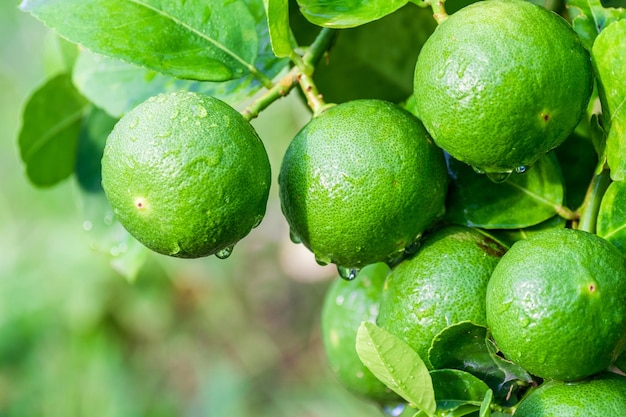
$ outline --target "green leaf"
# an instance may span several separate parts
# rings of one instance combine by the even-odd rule
[[[573,27],[585,44],[588,49],[591,49],[595,39],[599,33],[610,24],[622,18],[626,17],[626,11],[622,8],[603,7],[601,0],[565,0],[565,2]]]
[[[362,361],[378,379],[407,401],[430,416],[434,414],[436,407],[435,396],[431,378],[427,368],[423,361],[415,351],[401,339],[394,335],[370,322],[363,322],[357,332],[356,350]]]
[[[491,415],[491,405],[493,402],[493,392],[490,388],[485,395],[485,396],[481,404],[479,412],[479,417],[490,417]]]
[[[404,5],[407,4],[408,0],[374,0],[370,1],[350,0],[298,0],[301,12],[309,21],[317,25],[321,26],[337,28],[346,28],[358,26],[373,21],[390,14]]]
[[[222,81],[240,77],[251,71],[256,71],[253,66],[256,58],[258,42],[254,19],[245,1],[207,0],[131,0],[23,0],[20,7],[42,21],[70,41],[81,44],[92,51],[140,65],[175,77],[201,80]]]
[[[597,219],[596,230],[597,234],[615,245],[622,253],[626,254],[626,181],[618,181],[610,184],[603,197]]]
[[[602,103],[602,117],[604,129],[607,133],[607,161],[611,170],[611,179],[618,181],[624,179],[626,170],[626,74],[623,70],[626,66],[626,20],[620,20],[606,27],[597,38],[592,49],[592,55],[597,77],[600,98]]]
[[[437,410],[457,410],[457,415],[466,415],[478,411],[483,400],[490,388],[478,378],[467,372],[455,369],[438,369],[430,372],[433,384],[437,406]]]
[[[563,204],[564,192],[562,175],[558,162],[552,152],[541,159],[523,174],[512,174],[504,183],[495,183],[483,174],[477,174],[469,166],[447,156],[449,174],[452,180],[449,189],[446,216],[453,223],[474,227],[480,227],[488,229],[512,229],[523,228],[541,223],[558,213]]]
[[[264,0],[268,23],[270,38],[273,52],[278,57],[289,57],[293,51],[293,46],[290,28],[289,17],[289,0]]]
[[[18,139],[21,158],[26,166],[26,172],[29,179],[35,186],[46,187],[54,185],[71,175],[74,171],[76,158],[76,152],[83,116],[88,103],[78,92],[72,84],[70,74],[61,74],[48,81],[31,95],[23,110],[22,119],[22,125]]]
[[[510,248],[515,242],[526,238],[541,231],[553,229],[564,228],[567,222],[566,219],[559,215],[556,215],[549,219],[536,225],[520,229],[494,229],[484,232],[495,240]]]
[[[462,322],[449,326],[440,332],[433,340],[429,353],[429,359],[434,369],[455,369],[467,372],[482,380],[493,391],[496,398],[501,400],[507,397],[514,397],[519,388],[527,386],[532,382],[531,376],[519,366],[503,359],[493,351],[493,345],[488,338],[488,332],[486,328],[469,322]]]
[[[575,133],[569,136],[567,140],[554,151],[562,169],[565,189],[565,197],[568,207],[575,210],[583,203],[590,182],[594,175],[596,167],[598,164],[598,154],[591,138],[591,131],[589,137],[582,136]],[[592,131],[594,125],[590,123],[589,127]]]
[[[173,78],[148,69],[103,56],[84,51],[78,57],[73,74],[74,83],[85,97],[114,117],[120,117],[139,104],[152,96],[165,92],[184,90],[202,93],[221,99],[234,107],[250,99],[263,85],[251,74],[238,79],[224,82],[200,82]],[[276,74],[287,66],[286,60],[276,61],[270,63],[268,74]]]
[[[92,107],[88,115],[85,117],[79,138],[75,171],[79,186],[86,192],[102,192],[101,179],[101,161],[107,137],[112,130],[117,120],[102,110],[96,107]]]

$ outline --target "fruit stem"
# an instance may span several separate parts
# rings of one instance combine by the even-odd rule
[[[610,171],[605,167],[600,173],[594,176],[589,185],[584,201],[579,209],[580,219],[576,228],[580,230],[586,231],[594,234],[596,230],[596,224],[601,202],[606,191],[611,182],[610,175]]]
[[[312,110],[316,114],[327,106],[323,101],[312,79],[315,66],[330,47],[334,38],[336,31],[328,28],[323,28],[302,57],[295,58],[296,53],[290,58],[295,65],[288,73],[251,104],[242,113],[245,119],[249,121],[256,117],[274,101],[287,95],[296,85],[300,84]]]
[[[430,4],[433,12],[433,17],[436,21],[438,25],[442,24],[448,17],[446,10],[444,5],[445,1],[437,0],[431,0]]]

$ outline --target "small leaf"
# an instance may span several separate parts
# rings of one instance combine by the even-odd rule
[[[494,392],[495,397],[501,399],[516,393],[516,390],[533,382],[531,376],[518,366],[497,356],[493,349],[493,345],[489,339],[487,329],[483,326],[476,325],[470,322],[461,322],[449,326],[440,332],[433,340],[429,353],[429,359],[434,368],[441,369],[445,368],[462,370],[468,372],[486,383]]]
[[[298,0],[301,12],[309,21],[317,25],[321,26],[337,28],[346,28],[358,26],[378,19],[391,13],[408,3],[408,0],[374,0],[365,2],[357,0]]]
[[[107,137],[112,130],[117,120],[102,110],[96,107],[92,107],[90,113],[85,117],[79,137],[79,141],[77,150],[76,171],[77,181],[81,188],[87,192],[102,192],[101,179],[101,160]]]
[[[358,354],[362,361],[378,379],[407,401],[430,416],[434,414],[436,407],[435,396],[431,378],[427,368],[422,359],[403,340],[370,322],[363,322],[358,330],[356,348]]]
[[[597,38],[593,46],[592,55],[598,81],[599,94],[602,104],[602,117],[604,129],[608,132],[606,144],[607,148],[607,161],[611,170],[611,179],[618,181],[625,179],[626,168],[626,72],[622,70],[626,64],[626,20],[620,20],[606,27]]]
[[[50,80],[32,94],[24,108],[22,125],[18,139],[21,157],[26,166],[27,176],[35,186],[46,187],[54,185],[66,178],[74,172],[77,145],[83,116],[88,103],[78,92],[72,84],[70,74],[60,74]]]
[[[622,253],[626,254],[626,181],[618,181],[610,184],[603,197],[598,215],[596,229],[597,234],[615,245]]]
[[[264,0],[267,17],[272,50],[277,57],[289,57],[293,51],[293,46],[289,22],[289,0]]]
[[[626,17],[626,11],[622,8],[603,7],[601,0],[566,0],[565,2],[573,27],[585,44],[588,49],[591,49],[595,39],[599,33],[610,24],[622,18]]]
[[[437,410],[456,410],[460,409],[467,414],[478,411],[483,400],[489,388],[485,383],[478,378],[467,372],[455,369],[439,369],[430,372],[433,383],[437,405]]]
[[[147,67],[172,76],[199,80],[222,81],[240,77],[251,71],[256,58],[258,41],[254,20],[245,1],[205,0],[187,0],[183,2],[173,0],[23,0],[20,7],[42,21],[70,41],[81,44],[92,51]]]
[[[558,215],[556,215],[549,219],[536,225],[520,229],[494,229],[484,232],[495,240],[510,248],[515,242],[519,241],[539,232],[552,229],[564,228],[567,223],[566,219]]]
[[[468,166],[448,156],[448,171],[452,180],[449,189],[446,216],[451,222],[472,227],[480,227],[488,229],[513,229],[529,227],[540,223],[554,216],[562,206],[564,195],[562,174],[558,162],[552,153],[542,158],[532,167],[522,174],[512,174],[504,183],[494,183],[483,174],[477,174]]]
[[[481,404],[481,406],[479,412],[479,417],[490,417],[491,415],[491,405],[493,402],[493,392],[490,388],[485,395],[485,396]]]

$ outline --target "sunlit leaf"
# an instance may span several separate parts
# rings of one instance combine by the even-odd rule
[[[293,47],[289,21],[289,0],[264,0],[265,4],[272,50],[277,57],[289,57],[293,51]]]
[[[479,417],[490,417],[491,415],[491,408],[490,408],[493,401],[493,392],[490,388],[485,395],[479,411]]]
[[[45,187],[54,185],[66,178],[74,172],[77,145],[83,117],[88,103],[78,92],[72,84],[70,74],[61,74],[49,80],[31,95],[23,111],[23,119],[18,141],[22,160],[26,166],[26,173],[31,182],[36,186]]]
[[[423,361],[411,347],[398,337],[370,322],[363,322],[358,330],[356,346],[357,352],[362,361],[378,379],[410,403],[430,416],[434,414],[436,408],[435,395],[433,389],[432,381],[427,368]]]
[[[409,0],[374,0],[365,2],[357,0],[298,0],[301,12],[309,21],[317,25],[322,26],[338,28],[345,28],[358,26],[378,19],[393,12],[406,4]]]
[[[199,0],[22,0],[21,9],[32,14],[70,41],[81,44],[92,51],[130,62],[176,77],[200,80],[222,81],[240,77],[251,71],[256,58],[258,42],[254,19],[244,1]]]
[[[610,184],[603,197],[598,215],[596,227],[596,233],[607,240],[612,243],[626,255],[626,181],[618,181]]]
[[[553,154],[548,154],[523,174],[512,174],[504,183],[495,183],[483,174],[477,174],[468,166],[448,156],[448,171],[452,179],[449,189],[446,216],[453,223],[489,229],[512,229],[523,228],[541,223],[558,213],[563,204],[564,192],[562,175],[558,162]]]
[[[564,0],[574,29],[579,35],[589,50],[590,49],[597,35],[607,26],[617,20],[626,17],[626,13],[624,8],[603,7],[601,0]]]
[[[592,49],[592,54],[597,76],[600,97],[602,104],[602,117],[604,129],[607,133],[607,161],[611,170],[611,178],[618,181],[625,179],[626,165],[626,72],[623,70],[626,66],[626,20],[620,20],[606,27],[597,38]]]

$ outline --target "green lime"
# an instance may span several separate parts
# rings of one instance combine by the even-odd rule
[[[504,253],[504,248],[475,229],[459,226],[449,226],[425,237],[423,244],[414,256],[403,261],[393,268],[384,287],[377,324],[400,337],[413,347],[423,360],[428,364],[428,351],[435,336],[448,326],[463,321],[470,321],[478,325],[486,325],[485,297],[488,280],[494,268]]]
[[[570,383],[559,381],[552,381],[543,384],[522,400],[514,413],[515,417],[593,417],[626,416],[626,377],[612,373],[606,372],[589,379]]]
[[[191,92],[173,92],[153,97],[134,108],[117,123],[107,140],[102,161],[102,184],[117,219],[137,240],[156,252],[177,257],[192,258],[216,254],[221,257],[228,256],[234,245],[260,223],[265,213],[270,184],[270,165],[264,146],[252,126],[235,110],[225,103],[215,98]]]
[[[621,253],[607,241],[594,234],[572,229],[552,229],[539,232],[513,244],[494,270],[487,289],[487,322],[496,343],[506,358],[515,362],[532,374],[540,377],[567,380],[581,379],[607,368],[620,353],[626,340],[626,267]]]
[[[442,151],[435,146],[417,118],[394,104],[378,100],[355,100],[331,107],[312,119],[294,138],[284,156],[279,176],[280,196],[283,212],[290,226],[294,240],[300,241],[313,252],[319,263],[334,263],[343,267],[357,269],[372,263],[388,261],[397,257],[420,236],[443,211],[447,186],[447,173]]]
[[[359,357],[356,350],[356,337],[358,328],[363,321],[375,322],[378,312],[382,288],[389,269],[383,262],[364,267],[359,274],[358,280],[350,281],[338,279],[333,282],[326,293],[322,310],[321,331],[323,344],[327,359],[332,371],[339,381],[343,385],[353,393],[383,405],[398,403],[402,400],[384,384],[378,380],[362,362]]]
[[[436,143],[455,158],[474,167],[477,171],[495,175],[525,170],[547,152],[561,144],[574,129],[583,116],[592,91],[593,79],[590,55],[570,25],[560,16],[526,0],[486,0],[469,5],[448,17],[425,43],[418,57],[414,78],[414,91],[417,113]]]

